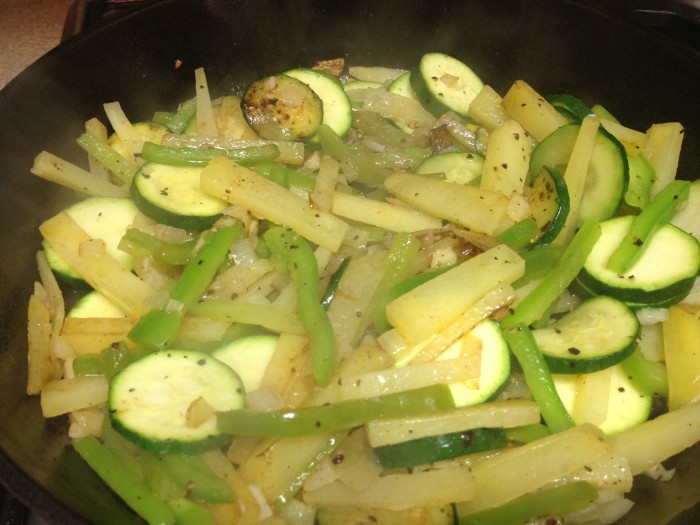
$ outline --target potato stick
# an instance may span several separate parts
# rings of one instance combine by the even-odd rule
[[[214,137],[218,137],[218,132],[213,110],[205,72],[201,67],[194,70],[196,87],[196,114],[197,134]]]
[[[590,162],[599,126],[597,118],[588,116],[583,120],[570,158],[564,176],[569,194],[570,204],[570,210],[562,230],[552,244],[568,244],[571,240],[577,229],[581,224],[580,219],[580,210]]]
[[[650,197],[652,198],[660,192],[662,188],[675,179],[684,135],[684,127],[678,122],[653,124],[646,132],[647,139],[643,149],[642,153],[654,170],[656,178],[652,187]]]
[[[315,207],[326,212],[330,212],[333,205],[334,195],[339,173],[339,164],[337,160],[329,156],[323,156],[320,162],[320,168],[319,168],[314,189],[310,196],[311,201]]]
[[[370,421],[366,426],[366,430],[369,442],[372,447],[376,447],[394,444],[424,437],[450,433],[476,428],[508,428],[540,422],[540,413],[538,405],[534,401],[524,400],[509,400],[507,401],[498,401],[459,408],[435,414],[398,419],[390,419]]]
[[[289,226],[302,236],[314,243],[334,251],[339,248],[349,227],[344,221],[328,213],[312,208],[308,201],[249,169],[243,167],[223,158],[219,157],[212,160],[202,172],[201,185],[203,191],[234,204],[242,205],[261,218],[267,219],[277,224]]]
[[[148,305],[155,292],[149,285],[127,270],[112,256],[104,250],[104,243],[93,239],[64,211],[44,222],[39,228],[47,243],[88,283],[129,315],[137,317],[148,312]],[[102,250],[83,250],[87,243],[102,243]]]
[[[46,384],[57,376],[60,366],[54,361],[51,350],[52,327],[50,310],[43,300],[33,293],[29,298],[28,313],[28,374],[26,391],[29,396],[39,394]]]
[[[432,229],[438,229],[442,227],[442,221],[438,218],[410,207],[397,205],[385,202],[339,192],[336,192],[333,199],[332,212],[337,215],[348,219],[383,228],[390,231],[399,232],[413,232]]]
[[[401,509],[409,507],[436,507],[454,502],[471,500],[475,495],[473,480],[469,467],[466,466],[401,474],[389,474],[370,481],[363,490],[355,491],[338,481],[331,483],[315,491],[304,491],[304,502],[317,507],[337,506],[374,507],[393,509]]]
[[[528,174],[530,155],[534,146],[533,142],[527,134],[524,128],[515,120],[508,120],[491,132],[488,139],[480,187],[488,190],[497,192],[509,197],[514,193],[522,192]]]
[[[579,375],[577,380],[578,386],[572,414],[573,419],[580,424],[585,422],[600,426],[606,419],[608,415],[608,403],[610,395],[610,385],[612,378],[612,373],[613,369],[611,367],[593,373],[583,374]]]
[[[422,387],[437,383],[449,383],[466,381],[480,377],[480,354],[433,362],[406,365],[402,367],[394,367],[383,370],[350,376],[341,376],[340,390],[342,399],[359,399],[383,395]]]
[[[490,85],[485,85],[482,89],[471,102],[467,113],[469,117],[473,119],[490,131],[498,127],[508,119],[508,115],[502,105],[502,98]]]
[[[662,323],[663,329],[663,345],[667,372],[669,393],[668,400],[669,408],[673,410],[687,404],[700,402],[700,364],[698,343],[700,339],[700,319],[676,305],[669,309],[669,318]]]
[[[457,505],[459,514],[465,515],[506,503],[518,497],[531,492],[559,478],[566,476],[611,453],[612,447],[600,430],[588,423],[543,438],[519,447],[508,449],[500,454],[472,465],[471,469],[474,477],[475,492],[479,497]]]
[[[194,304],[189,311],[195,317],[207,317],[212,319],[234,323],[241,323],[262,326],[276,332],[283,332],[300,335],[304,335],[306,331],[303,324],[297,315],[276,307],[245,302],[238,300],[210,299]]]
[[[700,403],[687,405],[659,416],[653,419],[613,435],[609,439],[615,452],[623,456],[628,460],[632,474],[636,475],[646,471],[663,461],[700,441]]]
[[[48,152],[44,151],[36,155],[31,171],[36,176],[90,196],[125,197],[129,195],[128,187],[113,184],[102,178],[94,176],[89,172],[75,165]]]
[[[110,102],[103,105],[104,110],[109,121],[116,133],[133,157],[136,157],[141,151],[144,141],[139,135],[125,114],[119,102]]]
[[[514,302],[516,295],[514,289],[509,285],[496,288],[489,292],[455,320],[436,334],[430,337],[428,341],[410,362],[417,363],[431,361],[447,349],[451,344],[474,328],[478,324]]]
[[[108,137],[106,126],[96,118],[92,118],[85,122],[85,132],[103,141],[107,141]],[[91,173],[95,176],[108,181],[109,175],[108,170],[97,161],[92,155],[88,155],[88,161]]]
[[[567,119],[560,113],[526,82],[518,80],[511,87],[503,98],[502,104],[504,109],[511,117],[517,121],[539,142],[560,127],[568,123]]]
[[[635,156],[641,152],[646,142],[647,138],[646,134],[642,132],[626,127],[616,122],[600,117],[601,126],[623,144],[628,155]]]

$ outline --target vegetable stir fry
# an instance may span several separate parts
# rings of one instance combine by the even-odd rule
[[[31,173],[82,193],[83,199],[42,223],[43,246],[36,256],[40,278],[29,303],[28,394],[39,396],[44,417],[68,416],[74,449],[136,514],[150,524],[410,524],[613,523],[629,512],[634,476],[670,477],[662,462],[700,440],[700,242],[700,183],[675,178],[684,130],[680,123],[651,123],[646,132],[628,128],[599,104],[591,106],[569,94],[544,95],[521,79],[500,95],[457,57],[427,52],[411,70],[350,66],[338,59],[253,80],[242,94],[212,97],[202,68],[195,72],[193,96],[172,111],[158,109],[147,122],[131,121],[117,101],[104,104],[106,122],[92,118],[77,141],[86,153],[85,169],[45,151],[37,156]]]

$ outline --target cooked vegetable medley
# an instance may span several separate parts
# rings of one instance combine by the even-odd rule
[[[679,122],[651,123],[645,132],[628,128],[600,105],[589,106],[569,93],[545,96],[521,79],[500,95],[458,58],[427,52],[411,71],[346,65],[340,59],[253,80],[241,95],[211,96],[203,69],[195,71],[193,97],[176,108],[158,108],[148,122],[131,121],[117,101],[105,104],[105,122],[92,118],[77,142],[86,152],[85,169],[44,151],[37,156],[31,173],[80,192],[85,198],[42,223],[43,245],[37,256],[40,279],[29,302],[28,394],[39,396],[44,417],[68,416],[74,449],[134,512],[150,524],[263,524],[315,525],[400,524],[613,523],[629,512],[634,476],[670,477],[662,462],[700,441],[700,182],[676,180],[684,129]]]

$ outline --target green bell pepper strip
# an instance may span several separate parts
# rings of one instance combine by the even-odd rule
[[[661,190],[651,202],[641,210],[640,214],[634,218],[629,231],[611,255],[607,263],[609,269],[619,274],[625,274],[634,265],[644,252],[655,232],[675,215],[678,205],[688,199],[690,191],[690,181],[674,180]]]
[[[135,171],[126,159],[106,142],[88,133],[84,133],[76,140],[80,147],[97,160],[108,170],[118,178],[125,184],[130,184],[135,173]]]
[[[174,133],[182,133],[187,127],[189,123],[196,114],[196,97],[183,102],[177,112],[173,115],[164,123],[168,129]]]
[[[225,261],[229,253],[229,249],[243,231],[243,224],[239,220],[235,224],[223,227],[213,233],[204,246],[185,267],[181,275],[170,294],[170,299],[178,303],[179,308],[168,308],[168,304],[163,308],[151,310],[134,325],[128,335],[129,339],[139,345],[152,350],[166,347],[171,344],[179,328],[182,318],[193,304],[201,297],[216,275],[219,268]]]
[[[536,239],[541,232],[535,220],[531,218],[527,218],[516,223],[509,227],[505,230],[498,234],[497,239],[515,250],[520,250],[528,245]]]
[[[335,364],[336,352],[336,344],[334,332],[329,318],[320,301],[318,264],[311,248],[307,241],[290,229],[277,226],[268,230],[263,236],[274,257],[283,262],[286,268],[290,273],[295,284],[297,293],[297,311],[311,341],[312,355],[312,369],[314,381],[321,386],[327,385],[331,378]]]
[[[73,440],[73,447],[84,460],[125,503],[148,523],[152,525],[175,525],[175,515],[169,506],[150,492],[139,477],[115,455],[104,446],[93,436],[87,436]]]
[[[273,144],[269,144],[231,149],[207,148],[177,147],[166,146],[146,141],[143,146],[141,156],[144,160],[161,164],[177,166],[206,166],[214,157],[223,156],[242,165],[247,166],[255,163],[271,161],[279,156],[279,148]]]
[[[524,523],[533,518],[543,516],[551,516],[555,517],[585,508],[598,498],[598,492],[592,484],[584,481],[575,481],[565,484],[537,491],[517,498],[501,506],[485,510],[469,515],[459,516],[458,525],[515,525]],[[459,504],[457,508],[459,513]]]
[[[580,271],[601,233],[600,225],[595,221],[587,221],[581,227],[565,250],[557,264],[531,293],[525,297],[515,310],[503,319],[502,324],[505,328],[513,328],[519,325],[528,326],[542,318],[549,308],[571,283]]]
[[[503,331],[504,335],[524,374],[525,381],[534,399],[539,406],[542,417],[551,431],[556,432],[563,431],[576,425],[564,406],[556,390],[548,365],[538,347],[530,329],[524,325],[520,325]]]
[[[668,396],[668,378],[665,364],[664,363],[647,360],[643,355],[640,349],[636,348],[632,354],[621,363],[623,369],[635,386],[636,386],[647,395]]]
[[[406,417],[434,412],[455,407],[454,400],[448,385],[439,384],[402,392],[369,398],[343,401],[322,405],[270,411],[261,411],[242,409],[217,413],[219,431],[234,435],[252,435],[284,438],[334,432],[359,426],[373,419]]]
[[[165,470],[176,483],[186,488],[188,495],[197,500],[215,503],[230,503],[235,500],[230,485],[213,471],[198,455],[182,454],[163,454],[158,457]]]
[[[177,525],[216,525],[217,522],[212,510],[205,506],[189,499],[185,497],[181,498],[169,500],[168,503],[175,515]]]
[[[552,434],[548,427],[540,423],[532,424],[509,428],[505,429],[505,431],[508,441],[519,443],[528,443]]]
[[[280,164],[269,162],[263,162],[250,166],[253,171],[288,189],[292,187],[299,188],[308,192],[312,192],[315,187],[315,178]]]
[[[321,147],[324,153],[341,161],[349,160],[350,156],[350,151],[347,145],[339,135],[330,127],[326,124],[321,124],[317,131],[317,135],[321,144]]]
[[[179,243],[171,243],[157,238],[142,231],[135,228],[129,228],[120,241],[118,247],[121,250],[133,255],[150,256],[155,262],[172,265],[185,265],[190,259],[197,240],[192,240]]]
[[[564,247],[548,244],[544,244],[531,249],[522,250],[518,252],[525,262],[525,274],[513,283],[513,287],[517,289],[529,283],[534,280],[546,276],[556,265],[560,259],[564,251]]]

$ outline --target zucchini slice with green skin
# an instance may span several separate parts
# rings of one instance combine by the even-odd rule
[[[305,139],[313,136],[324,118],[324,110],[321,99],[306,83],[287,75],[279,74],[255,81],[247,89],[241,100],[241,108],[248,123],[263,139],[292,141]]]
[[[552,169],[545,167],[535,176],[531,186],[526,189],[526,196],[530,205],[532,216],[541,232],[536,241],[532,243],[531,247],[551,243],[557,236],[565,224],[570,208],[570,202],[568,190],[562,176]]]
[[[483,82],[472,69],[458,59],[442,53],[427,53],[422,56],[416,69],[410,73],[410,83],[417,98],[424,107],[435,116],[439,116],[448,111],[452,111],[466,118],[470,104],[484,86]]]
[[[456,512],[453,504],[439,507],[428,507],[421,509],[412,508],[404,510],[393,510],[377,508],[341,507],[326,507],[318,509],[315,518],[315,525],[372,525],[376,524],[387,525],[456,525],[458,521]]]
[[[613,366],[608,399],[607,415],[604,421],[598,425],[601,430],[608,435],[616,433],[640,424],[647,420],[651,416],[652,402],[652,396],[646,394],[638,388],[620,363]],[[574,413],[574,409],[578,390],[578,375],[562,374],[553,374],[554,385],[565,407],[570,413]],[[580,420],[575,422],[581,424]]]
[[[413,99],[418,100],[410,82],[410,72],[405,72],[400,75],[388,86],[387,90],[391,93]],[[393,122],[403,132],[410,135],[415,130],[398,119],[394,119]]]
[[[635,314],[625,303],[606,296],[598,296],[585,301],[550,326],[532,330],[533,335],[552,373],[567,374],[591,373],[612,366],[626,359],[634,350],[640,329],[640,324]]]
[[[602,234],[594,246],[582,270],[576,278],[576,283],[587,292],[596,295],[608,295],[626,303],[632,308],[651,307],[667,307],[680,301],[689,293],[700,271],[700,243],[689,234],[671,224],[667,224],[659,228],[648,243],[645,251],[632,267],[622,275],[607,268],[607,261],[625,236],[634,220],[634,216],[623,216],[607,220],[601,223]]]
[[[700,179],[691,183],[689,196],[685,203],[682,204],[670,222],[681,229],[690,234],[700,241],[700,222],[697,217],[700,217]]]
[[[247,392],[253,391],[259,387],[266,369],[272,357],[279,339],[277,335],[270,334],[268,335],[254,335],[237,339],[226,345],[212,351],[211,355],[233,369],[239,376]]]
[[[571,95],[565,94],[556,94],[546,96],[545,99],[560,113],[571,121],[579,124],[585,117],[593,113],[593,111],[584,103],[579,99]]]
[[[76,318],[118,318],[127,316],[118,307],[103,295],[94,289],[79,299],[69,311],[66,316]]]
[[[469,152],[448,152],[429,157],[421,163],[416,170],[416,174],[433,174],[444,173],[446,181],[462,184],[466,184],[475,183],[479,178],[483,170],[484,157],[478,154]]]
[[[217,419],[214,415],[206,420],[193,422],[187,416],[193,404],[202,398],[213,411],[228,411],[242,408],[245,403],[245,393],[242,381],[232,369],[217,359],[203,352],[169,349],[152,353],[128,365],[114,376],[110,385],[108,400],[109,412],[114,428],[131,441],[145,449],[157,453],[197,453],[221,446],[229,441],[229,437],[220,433],[217,428]]]
[[[578,226],[589,219],[603,220],[613,216],[621,204],[628,187],[629,170],[626,153],[623,146],[607,131],[600,129],[596,137],[583,192]],[[567,164],[577,138],[580,127],[578,124],[568,124],[554,131],[534,148],[530,161],[530,174],[538,174],[544,166],[557,170]]]
[[[93,238],[103,240],[106,245],[107,252],[116,258],[126,269],[131,270],[133,264],[131,255],[118,249],[120,240],[139,212],[131,199],[116,197],[91,197],[74,204],[63,210],[84,230]],[[49,264],[57,278],[66,283],[80,288],[89,287],[77,273],[53,250],[46,243],[42,243]]]
[[[324,72],[312,69],[298,68],[284,73],[306,84],[320,99],[322,106],[322,123],[327,125],[341,137],[345,135],[352,125],[352,107],[351,102],[342,85],[338,79]],[[318,140],[314,136],[312,140]]]
[[[178,228],[194,230],[204,230],[213,226],[228,205],[227,203],[203,192],[200,187],[200,175],[203,168],[191,166],[175,166],[153,163],[148,163],[141,168],[134,177],[130,190],[132,198],[139,211],[155,221]]]
[[[504,428],[476,428],[467,430],[427,437],[390,445],[379,446],[373,450],[383,468],[406,468],[459,457],[483,451],[505,448],[508,440]]]
[[[495,321],[489,320],[482,322],[473,329],[471,334],[482,341],[481,360],[481,374],[476,385],[470,381],[462,383],[449,384],[456,406],[466,406],[481,403],[493,398],[498,394],[509,378],[511,365],[509,348],[500,327]],[[436,359],[447,359],[460,357],[461,345],[454,345]]]

